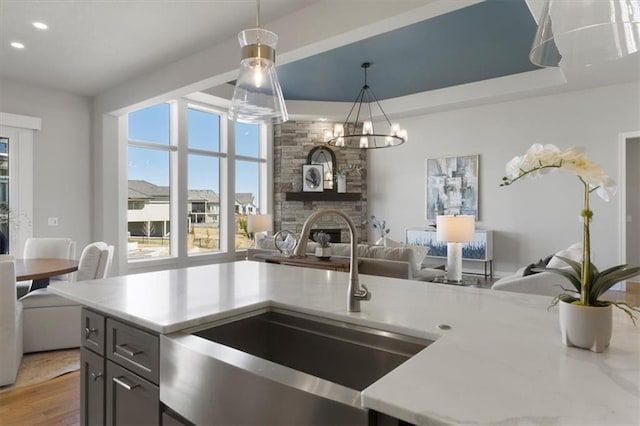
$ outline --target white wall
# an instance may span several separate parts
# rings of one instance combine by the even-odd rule
[[[34,160],[33,235],[37,237],[71,237],[77,242],[77,257],[82,248],[91,241],[91,145],[90,102],[88,98],[64,92],[0,79],[0,111],[4,112],[38,117],[42,119],[42,130],[34,133]],[[46,220],[50,217],[57,217],[59,225],[55,227],[49,227]]]
[[[496,270],[500,272],[511,271],[544,257],[581,239],[581,228],[578,220],[582,204],[582,186],[575,177],[560,174],[519,182],[508,188],[499,187],[505,164],[515,155],[522,155],[532,143],[552,143],[562,148],[582,145],[590,158],[600,163],[610,176],[617,179],[618,133],[640,130],[640,85],[634,83],[552,95],[405,118],[397,120],[409,131],[410,141],[398,148],[369,151],[369,213],[387,220],[391,238],[403,240],[405,228],[425,226],[425,162],[426,158],[479,154],[480,190],[478,227],[494,230],[494,255]],[[618,200],[605,203],[594,194],[591,205],[594,215],[591,235],[593,260],[601,268],[616,264],[618,259]]]

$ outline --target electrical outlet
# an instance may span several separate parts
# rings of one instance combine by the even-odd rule
[[[56,217],[49,217],[48,220],[48,226],[58,226],[58,218]]]

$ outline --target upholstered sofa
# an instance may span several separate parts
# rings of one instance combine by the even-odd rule
[[[523,266],[514,273],[495,282],[491,288],[495,290],[508,291],[549,296],[555,296],[563,292],[562,288],[573,288],[568,280],[562,276],[558,274],[550,272],[536,272],[535,267],[540,266],[568,269],[570,268],[565,262],[558,258],[559,256],[571,259],[578,262],[582,261],[582,247],[580,243],[575,243],[565,249],[559,251],[549,258],[548,262],[538,261],[527,266]]]
[[[438,269],[422,268],[422,262],[426,253],[426,248],[406,245],[399,247],[388,247],[363,244],[358,244],[357,248],[358,262],[358,273],[365,274],[423,281],[429,281],[438,276],[444,275],[445,271]],[[259,260],[254,256],[259,253],[266,254],[278,254],[272,237],[266,237],[256,241],[257,248],[248,249],[247,258],[251,260]],[[331,250],[332,256],[349,257],[351,245],[342,243],[331,243]],[[318,244],[310,240],[307,247],[307,255],[312,257]]]

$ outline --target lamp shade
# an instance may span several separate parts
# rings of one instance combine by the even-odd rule
[[[268,214],[259,214],[255,215],[249,215],[248,218],[247,231],[255,233],[269,231],[273,231],[273,224],[272,215]]]
[[[438,241],[453,242],[469,242],[474,240],[475,224],[475,217],[470,215],[441,215],[436,217],[436,229],[437,227],[436,237]]]
[[[640,48],[640,0],[617,0],[613,1],[593,0],[570,1],[566,0],[546,0],[538,24],[536,35],[530,53],[530,62],[542,66],[559,66],[563,68],[574,68],[591,65],[598,62],[613,60],[636,53]]]
[[[288,120],[288,115],[282,92],[275,69],[275,50],[278,38],[276,34],[270,31],[259,28],[245,30],[239,33],[238,38],[242,51],[242,56],[239,74],[237,78],[229,112],[229,118],[237,122],[250,123],[265,123],[278,124]]]

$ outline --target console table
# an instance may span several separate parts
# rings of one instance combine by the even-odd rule
[[[301,258],[287,257],[277,254],[255,254],[253,257],[264,261],[268,263],[272,263],[285,265],[309,267],[311,268],[329,270],[348,272],[350,268],[350,259],[346,257],[334,256],[328,259],[321,259],[314,256],[308,256]]]
[[[474,241],[462,244],[462,261],[484,262],[484,278],[488,277],[493,278],[493,231],[487,230],[476,229],[474,233]],[[410,228],[406,230],[406,240],[407,244],[418,245],[428,247],[427,258],[432,258],[447,259],[447,242],[437,241],[436,234],[436,230],[431,228]]]

